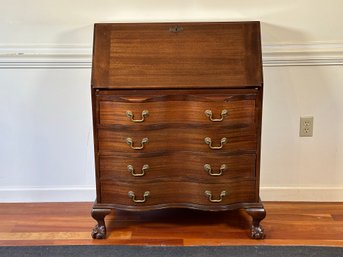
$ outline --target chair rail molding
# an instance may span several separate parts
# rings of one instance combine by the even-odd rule
[[[0,69],[9,68],[17,69],[28,68],[90,68],[91,66],[92,52],[91,54],[92,49],[90,45],[78,45],[73,45],[0,45]]]
[[[329,42],[314,42],[316,43],[293,44],[270,44],[264,45],[262,50],[263,54],[263,65],[268,67],[269,66],[322,66],[339,65],[343,65],[343,42],[337,42],[333,43]]]
[[[69,45],[0,45],[0,69],[44,68],[91,68],[92,62],[92,49],[91,45],[83,45],[79,44]],[[343,65],[343,42],[309,42],[311,43],[291,44],[293,43],[277,44],[264,44],[262,49],[263,55],[263,64],[265,67],[286,66],[316,66]]]

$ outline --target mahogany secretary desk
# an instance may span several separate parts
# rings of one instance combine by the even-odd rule
[[[259,197],[261,122],[263,86],[260,33],[260,22],[221,22],[216,23],[131,23],[95,24],[92,75],[92,94],[97,197],[92,210],[92,217],[98,222],[92,232],[92,237],[97,239],[106,238],[106,228],[104,217],[114,209],[120,209],[130,211],[141,211],[165,208],[189,208],[207,211],[225,211],[235,209],[244,209],[252,218],[251,237],[257,239],[264,238],[264,231],[260,224],[266,213]]]

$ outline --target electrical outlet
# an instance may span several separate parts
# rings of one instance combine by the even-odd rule
[[[313,135],[313,117],[300,117],[300,131],[299,136],[302,137],[312,137]]]

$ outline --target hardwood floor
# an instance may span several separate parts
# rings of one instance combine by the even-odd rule
[[[253,240],[248,238],[250,219],[243,211],[221,212],[205,212],[180,209],[152,211],[142,213],[115,211],[107,217],[106,222],[108,230],[108,238],[104,240],[91,240],[90,232],[95,223],[90,214],[92,203],[30,203],[0,204],[0,245],[58,245],[111,244],[134,245],[330,245],[343,246],[343,203],[292,203],[266,202],[267,217],[261,222],[266,232],[267,238],[263,240]]]

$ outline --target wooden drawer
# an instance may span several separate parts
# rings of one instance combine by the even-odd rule
[[[100,154],[104,154],[110,152],[142,152],[147,153],[165,151],[188,151],[215,152],[226,151],[230,152],[239,151],[256,151],[256,131],[248,128],[240,128],[229,130],[218,130],[214,128],[202,128],[196,129],[191,127],[187,128],[180,128],[180,126],[169,126],[168,128],[145,131],[137,129],[123,130],[123,131],[107,129],[98,129],[99,151]],[[209,147],[220,147],[222,145],[221,149],[212,149]],[[210,138],[210,142],[205,143],[205,138]],[[143,149],[134,149],[131,147],[137,147]],[[226,143],[220,143],[226,139]],[[132,142],[130,146],[128,140]]]
[[[193,154],[189,152],[172,152],[161,155],[143,154],[120,154],[113,156],[99,156],[100,170],[100,180],[130,181],[135,182],[162,181],[196,181],[212,183],[222,182],[227,180],[246,179],[248,178],[253,179],[255,176],[255,164],[256,158],[255,154],[240,155],[214,154],[202,154],[204,153]]]
[[[233,127],[255,127],[255,118],[256,90],[250,93],[242,94],[238,92],[228,90],[219,95],[209,94],[209,91],[203,90],[196,94],[186,91],[182,92],[178,91],[178,95],[173,94],[175,91],[164,92],[156,95],[149,95],[139,92],[139,96],[125,95],[103,95],[99,96],[99,124],[104,125],[126,125],[139,127],[144,129],[144,126],[176,123],[177,124],[195,124],[199,126],[206,125]]]
[[[150,206],[167,204],[171,206],[175,204],[181,207],[183,205],[192,204],[212,206],[255,201],[256,196],[255,192],[256,188],[255,184],[255,180],[248,180],[244,181],[221,184],[207,184],[188,182],[169,182],[129,184],[125,183],[116,183],[109,181],[101,182],[101,203],[113,204],[127,206],[133,206],[137,207],[142,206]],[[213,202],[209,201],[210,196]],[[225,191],[225,196],[223,195],[223,191]]]

